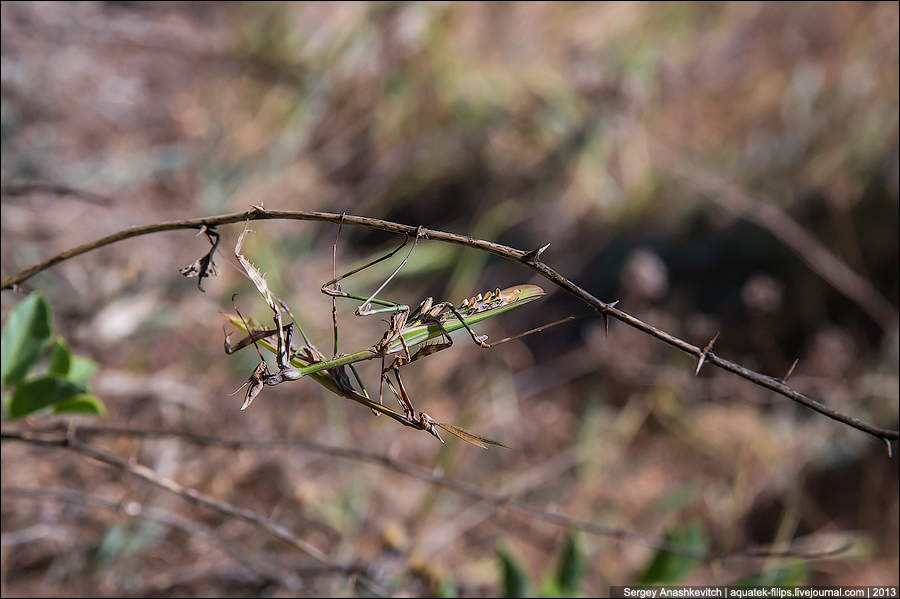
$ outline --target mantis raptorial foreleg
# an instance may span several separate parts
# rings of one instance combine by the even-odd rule
[[[249,334],[234,347],[230,346],[227,334],[225,342],[227,354],[251,343],[255,346],[261,361],[248,380],[249,386],[242,409],[247,408],[264,385],[276,385],[286,381],[297,380],[303,376],[299,369],[292,367],[291,362],[295,356],[300,356],[308,363],[326,362],[325,356],[312,345],[302,328],[296,325],[306,343],[295,353],[292,346],[292,336],[296,320],[287,305],[272,293],[264,276],[241,252],[243,238],[250,229],[245,229],[238,238],[234,251],[235,255],[246,274],[255,285],[274,314],[275,328],[271,331],[253,331],[235,306],[235,309]],[[259,349],[257,342],[273,334],[277,337],[276,361],[279,370],[275,373],[269,372],[268,366]],[[352,386],[342,365],[327,366],[327,372],[340,390],[352,390]],[[292,322],[286,325],[282,324],[282,310],[291,317]]]
[[[233,346],[230,341],[230,334],[223,328],[224,336],[224,350],[227,355],[230,355],[256,342],[270,337],[276,334],[275,329],[261,329],[253,331],[252,334],[246,336]]]

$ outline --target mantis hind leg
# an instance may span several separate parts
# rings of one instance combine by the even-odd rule
[[[450,302],[443,302],[434,306],[439,309],[436,315],[428,322],[435,322],[439,327],[452,346],[452,341],[449,336],[440,320],[440,315],[449,310],[457,318],[476,344],[483,348],[487,348],[491,346],[486,343],[487,336],[481,336],[477,335],[456,307]]]
[[[352,299],[363,302],[357,307],[356,314],[360,316],[386,312],[393,312],[409,310],[408,306],[385,300],[375,298],[406,264],[417,244],[421,232],[417,230],[412,246],[400,264],[370,296],[366,297],[343,291],[337,283],[348,277],[390,258],[409,243],[409,235],[405,236],[403,241],[398,247],[368,263],[338,276],[334,274],[335,269],[333,268],[333,278],[321,285],[321,292],[332,297],[339,297]],[[381,306],[381,308],[372,308],[373,304]],[[337,238],[334,246],[336,249]]]
[[[426,344],[419,348],[415,353],[410,356],[408,348],[404,343],[404,347],[407,353],[406,357],[402,356],[395,358],[390,368],[397,367],[409,364],[415,361],[432,355],[449,348],[453,345],[453,341],[441,322],[438,320],[433,321],[440,329],[445,340],[442,342]]]
[[[387,372],[382,372],[382,381],[387,383],[389,387],[401,404],[404,409],[407,420],[415,423],[415,411],[401,378],[399,374],[399,366],[394,365],[390,368],[393,370],[395,378],[399,387],[399,392],[391,382]]]
[[[230,333],[225,332],[224,346],[224,350],[227,355],[230,355],[256,342],[267,338],[277,333],[276,329],[262,329],[251,332],[253,333],[248,335],[239,341],[233,346],[230,342]]]

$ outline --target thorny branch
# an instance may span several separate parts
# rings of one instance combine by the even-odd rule
[[[515,495],[495,494],[484,490],[473,484],[447,476],[442,472],[395,459],[378,453],[361,449],[330,445],[302,438],[288,439],[228,439],[187,431],[107,425],[86,425],[77,427],[77,433],[85,436],[114,435],[141,438],[174,437],[199,445],[252,450],[279,448],[299,449],[331,457],[373,464],[428,483],[442,487],[475,500],[546,522],[552,525],[596,535],[638,542],[649,547],[691,557],[709,562],[736,557],[754,557],[758,558],[802,556],[810,559],[836,555],[849,548],[849,543],[843,543],[839,547],[813,552],[797,552],[793,550],[775,551],[765,548],[752,548],[722,553],[702,552],[639,532],[623,528],[602,525],[546,510],[514,499]],[[54,444],[47,440],[67,430],[64,423],[39,428],[35,427],[22,431],[2,431],[0,438],[42,444]],[[69,438],[73,437],[76,430],[69,429]]]
[[[184,487],[172,479],[167,478],[144,466],[123,460],[117,457],[82,443],[76,439],[77,429],[73,426],[57,428],[64,431],[64,435],[53,437],[36,437],[27,432],[0,432],[0,440],[19,441],[37,445],[66,448],[124,471],[182,497],[190,502],[206,506],[227,516],[242,519],[309,555],[328,571],[342,573],[351,577],[361,587],[374,596],[383,596],[384,592],[370,577],[366,567],[360,564],[345,564],[333,563],[318,548],[297,536],[285,527],[258,513],[209,496],[189,487]]]
[[[656,161],[673,174],[685,178],[699,189],[707,193],[713,202],[739,217],[755,224],[768,232],[793,251],[830,285],[855,303],[887,332],[897,326],[899,311],[866,279],[853,270],[774,202],[756,201],[739,187],[710,171],[681,159],[660,143],[653,147]]]
[[[462,245],[483,251],[524,264],[604,315],[611,316],[628,325],[675,347],[695,357],[779,394],[833,419],[885,441],[890,454],[892,440],[900,439],[900,431],[878,427],[829,407],[788,386],[784,380],[759,373],[703,349],[642,321],[600,300],[540,260],[542,251],[523,251],[500,244],[457,234],[367,217],[312,211],[275,211],[256,206],[247,211],[204,218],[174,221],[129,228],[63,252],[3,280],[0,289],[11,289],[38,273],[61,262],[98,248],[138,236],[171,230],[213,228],[220,225],[257,220],[293,220],[341,223],[400,234]]]

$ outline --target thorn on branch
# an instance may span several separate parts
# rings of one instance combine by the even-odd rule
[[[608,338],[609,326],[609,320],[608,311],[604,311],[602,315],[604,321],[605,329],[605,334]],[[620,300],[616,300],[606,305],[609,308],[614,308],[618,304]]]
[[[202,225],[198,234],[205,234],[211,246],[209,252],[189,265],[182,268],[178,271],[187,278],[198,277],[198,287],[201,292],[206,292],[202,287],[202,282],[203,278],[217,275],[218,273],[213,257],[220,240],[220,234],[213,228]]]
[[[784,383],[786,383],[788,379],[791,375],[795,369],[799,361],[799,358],[796,358],[784,376],[779,380]]]
[[[537,248],[525,254],[521,257],[521,261],[526,262],[533,262],[538,260],[546,249],[550,246],[550,242],[545,245]]]
[[[695,372],[695,376],[699,374],[700,370],[705,362],[715,342],[718,338],[720,333],[718,331],[709,342],[704,347],[701,352],[697,365]]]

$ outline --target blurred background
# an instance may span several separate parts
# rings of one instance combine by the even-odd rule
[[[135,225],[264,207],[352,213],[465,234],[527,250],[550,243],[543,260],[600,298],[700,347],[719,330],[716,353],[767,374],[781,377],[799,357],[790,384],[833,407],[882,427],[898,427],[898,7],[896,3],[763,4],[413,3],[87,3],[2,3],[2,272],[4,277],[77,244]],[[220,227],[219,277],[204,280],[205,294],[177,272],[209,249],[205,239],[185,230],[135,238],[68,261],[28,281],[22,291],[41,290],[52,305],[55,330],[99,366],[91,385],[109,411],[102,423],[160,427],[232,438],[306,439],[388,455],[550,511],[731,556],[660,569],[667,556],[641,542],[567,530],[370,463],[288,448],[257,450],[201,447],[178,439],[95,438],[90,443],[221,499],[268,515],[340,561],[367,564],[385,595],[485,596],[503,592],[516,569],[547,596],[566,546],[582,557],[577,593],[605,595],[610,585],[659,580],[699,585],[747,581],[853,585],[898,583],[898,472],[881,442],[712,367],[695,376],[693,358],[619,323],[586,318],[485,352],[461,337],[453,348],[407,367],[404,378],[417,408],[510,446],[485,452],[450,437],[445,445],[304,381],[267,388],[244,413],[234,392],[258,362],[252,351],[223,355],[221,311],[230,311],[233,292],[242,310],[267,323],[271,316],[230,253],[240,226]],[[3,443],[2,487],[51,488],[140,503],[204,523],[244,553],[301,572],[302,591],[269,580],[198,536],[92,504],[3,494],[2,595],[365,595],[346,575],[309,570],[305,556],[244,522],[234,521],[67,451]],[[534,282],[549,291],[546,298],[478,326],[494,340],[584,310],[584,305],[525,268],[467,248],[422,241],[383,297],[414,305],[427,296],[455,301],[487,289]],[[331,275],[333,224],[257,221],[244,248],[322,351],[331,350],[331,303],[318,289]],[[362,264],[399,243],[388,234],[344,226],[337,250],[338,271]],[[342,352],[369,348],[386,330],[379,317],[356,318],[351,303],[338,305]],[[395,259],[347,279],[343,289],[370,294],[399,262]],[[739,553],[758,546],[796,553],[824,551],[849,544],[849,549],[830,557],[753,558]],[[3,318],[25,293],[2,293]],[[378,384],[375,362],[360,368],[371,389]]]

